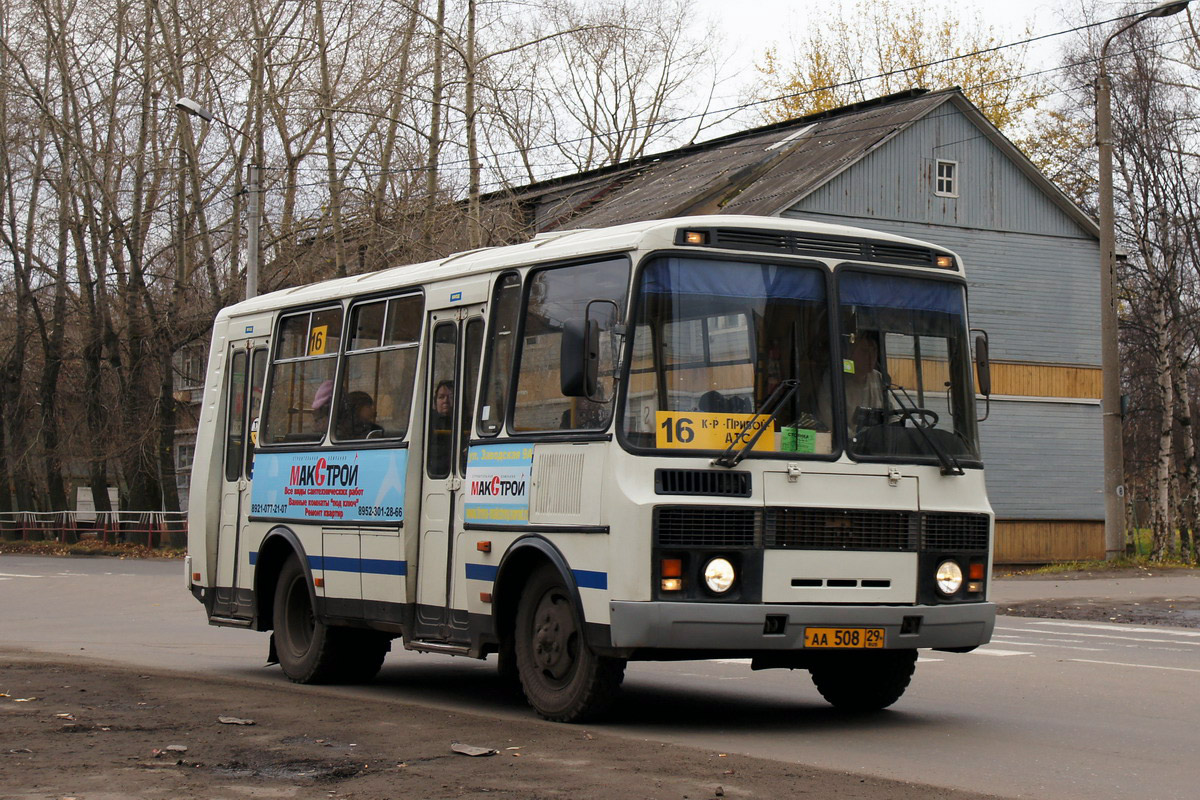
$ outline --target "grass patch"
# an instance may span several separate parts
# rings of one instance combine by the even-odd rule
[[[0,554],[10,554],[17,553],[46,556],[106,556],[122,558],[134,558],[173,559],[182,558],[185,554],[185,549],[168,547],[154,548],[128,543],[107,543],[97,540],[87,540],[67,545],[52,541],[0,541]]]

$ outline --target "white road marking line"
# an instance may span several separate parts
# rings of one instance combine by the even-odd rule
[[[943,662],[945,659],[937,658],[933,658],[919,657],[916,663],[930,663]]]
[[[1109,648],[1096,648],[1068,645],[1064,645],[1042,642],[1015,641],[1006,637],[1001,643],[1008,645],[1043,647],[1053,647],[1063,649],[1067,649],[1094,652],[1104,652]]]
[[[25,574],[7,573],[0,573],[0,578],[40,578],[44,576],[38,575]]]
[[[1178,636],[1200,638],[1200,631],[1174,630],[1165,630],[1160,627],[1135,627],[1123,624],[1083,623],[1051,620],[1031,622],[1027,624],[1042,626],[1070,627],[1090,629],[1144,633],[1153,633],[1163,635],[1174,635]]]
[[[1176,645],[1183,645],[1195,647],[1200,647],[1200,642],[1186,641],[1180,641],[1172,639],[1165,639],[1149,638],[1138,636],[1123,636],[1112,634],[1073,633],[1072,635],[1080,637],[1130,641],[1141,643],[1162,643]],[[1004,627],[996,630],[1030,633],[1047,634],[1047,631],[1036,629],[1014,628]],[[1170,635],[1176,632],[1150,629],[1139,629],[1149,633],[1156,633]],[[1182,632],[1186,635],[1194,635],[1187,632]]]
[[[1119,666],[1170,671],[1176,671],[1194,673],[1200,673],[1200,669],[1174,667],[1116,662],[1081,659],[1068,659],[1068,661],[1105,665]]]
[[[752,659],[710,659],[715,663],[729,664],[748,665],[752,663]]]
[[[1034,654],[1027,652],[1017,651],[986,647],[982,647],[972,651],[973,653],[994,656],[1028,656]]]

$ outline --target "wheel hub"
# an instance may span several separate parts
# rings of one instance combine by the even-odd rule
[[[534,659],[539,669],[557,680],[561,680],[568,675],[573,665],[573,657],[571,651],[571,639],[575,632],[574,623],[569,606],[549,593],[539,604],[535,618],[533,641]]]

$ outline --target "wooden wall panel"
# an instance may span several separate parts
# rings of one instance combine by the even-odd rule
[[[992,394],[1010,396],[1097,399],[1101,397],[1102,372],[1099,368],[1003,362],[991,362]]]
[[[1100,521],[1089,521],[997,520],[995,524],[995,564],[1023,564],[1086,560],[1103,560],[1106,554],[1104,536],[1104,523]]]

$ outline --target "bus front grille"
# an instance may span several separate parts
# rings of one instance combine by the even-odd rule
[[[661,547],[751,547],[761,545],[762,514],[760,509],[728,507],[659,507],[655,509],[654,529],[657,543]]]
[[[917,530],[914,513],[898,511],[851,510],[785,507],[766,509],[765,542],[766,547],[797,549],[875,551],[915,551],[917,543]]]
[[[921,537],[921,549],[927,551],[986,551],[988,546],[989,521],[986,515],[976,514],[927,513],[923,515]]]
[[[885,552],[982,552],[988,549],[988,516],[981,514],[932,513],[880,510],[785,507],[753,508],[738,507],[660,506],[654,511],[654,533],[658,547],[678,548],[762,547],[780,549],[836,550]]]

